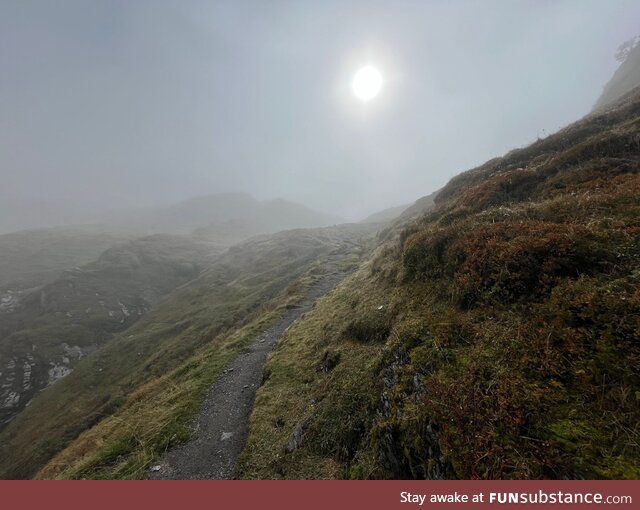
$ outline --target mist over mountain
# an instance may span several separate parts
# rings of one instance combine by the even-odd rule
[[[363,223],[373,223],[386,222],[391,221],[396,218],[405,210],[410,206],[408,205],[400,205],[402,206],[391,207],[375,213],[371,214],[361,221]]]
[[[35,287],[48,283],[57,277],[62,271],[92,262],[105,250],[111,246],[138,237],[133,231],[101,225],[83,225],[21,231],[0,235],[0,293],[8,291],[18,291]]]
[[[639,422],[636,394],[640,389],[638,337],[640,298],[638,291],[638,141],[640,95],[637,91],[626,100],[580,120],[550,136],[458,175],[439,191],[418,200],[382,231],[368,223],[284,232],[247,241],[211,258],[201,273],[174,291],[130,326],[126,322],[133,305],[118,298],[142,282],[143,288],[194,265],[183,261],[186,245],[170,243],[179,258],[153,255],[151,265],[124,245],[85,268],[68,273],[31,306],[50,308],[3,348],[9,350],[4,408],[8,423],[0,435],[0,474],[4,477],[73,478],[124,478],[171,477],[185,468],[206,479],[213,451],[228,451],[218,440],[225,428],[226,402],[233,402],[249,430],[241,452],[232,457],[238,478],[637,478],[640,474],[640,450],[628,432]],[[88,280],[116,291],[96,308],[112,333],[102,347],[71,362],[67,333],[51,337],[60,327],[90,327],[86,339],[100,329],[84,304],[101,298],[80,299],[70,316],[63,314],[65,300],[83,288],[83,277],[96,273],[122,275],[125,279]],[[329,274],[344,280],[274,338],[268,336]],[[23,388],[56,375],[56,366],[64,377],[37,395],[24,410],[14,406]],[[29,349],[39,337],[52,338],[51,369]],[[248,361],[268,341],[278,340],[264,366]],[[197,445],[179,463],[168,453],[184,443]],[[237,375],[259,375],[259,388],[241,382]],[[211,408],[217,418],[197,421],[204,431],[191,425]],[[113,288],[114,280],[130,287]]]
[[[227,191],[247,192],[261,199],[283,198],[354,221],[385,208],[406,203],[440,188],[458,172],[559,128],[588,112],[617,65],[612,55],[620,42],[636,34],[640,8],[634,0],[562,0],[551,2],[410,2],[327,1],[317,2],[209,1],[159,2],[151,1],[90,3],[64,0],[56,1],[1,2],[0,9],[0,68],[0,231],[101,221],[92,213],[176,203],[191,197]],[[355,98],[350,85],[356,70],[367,63],[377,65],[384,81],[379,97],[365,105]]]
[[[251,222],[254,226],[254,233],[268,233],[295,228],[319,227],[342,222],[339,217],[316,211],[299,204],[281,199],[263,201],[259,201],[247,193],[222,193],[213,195],[197,197],[172,205],[120,211],[105,215],[105,221],[117,225],[124,225],[136,228],[147,233],[190,233],[199,228],[200,235],[209,228],[213,231],[219,226],[233,222]]]
[[[48,228],[62,226],[98,223],[100,214],[104,213],[104,209],[98,209],[90,204],[84,204],[77,200],[64,200],[60,199],[13,196],[9,194],[0,192],[0,234],[15,232],[22,230]]]
[[[250,232],[254,234],[274,232],[293,228],[316,227],[339,223],[344,221],[337,216],[316,211],[300,204],[282,199],[259,201],[249,194],[239,192],[235,193],[224,193],[195,197],[175,204],[121,209],[91,208],[81,203],[14,199],[0,201],[0,232],[10,232],[27,229],[33,229],[63,225],[102,224],[107,228],[115,229],[123,233],[151,234],[156,233],[167,233],[186,234],[198,229],[214,228],[229,222],[248,222],[254,225]]]
[[[605,86],[601,95],[594,106],[594,112],[607,107],[640,85],[640,36],[628,41],[629,47],[625,53],[619,57],[624,59],[618,68]]]
[[[377,2],[350,0],[314,2],[274,1],[0,2],[0,479],[559,479],[640,479],[640,38],[636,35],[640,4],[632,0]]]

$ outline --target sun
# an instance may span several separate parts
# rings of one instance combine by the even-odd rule
[[[383,79],[381,73],[374,66],[368,65],[358,70],[354,76],[351,86],[354,93],[357,98],[364,102],[369,101],[374,98],[380,93],[383,83]]]

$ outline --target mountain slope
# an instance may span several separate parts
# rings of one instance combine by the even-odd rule
[[[104,251],[96,261],[64,272],[52,282],[14,297],[10,304],[0,311],[0,429],[16,416],[38,392],[70,373],[78,361],[102,346],[117,333],[129,327],[170,291],[196,277],[212,254],[210,247],[181,237],[155,235],[116,245]]]
[[[288,330],[265,367],[265,381],[257,395],[239,475],[248,478],[640,478],[640,445],[637,428],[640,418],[640,205],[640,94],[602,115],[592,115],[539,142],[490,161],[451,180],[437,196],[435,207],[418,221],[401,224],[386,232],[383,243],[362,267]]]
[[[397,219],[398,222],[402,222],[421,216],[434,206],[436,197],[441,190],[437,190],[427,195],[422,197],[409,207],[404,210]]]
[[[58,452],[65,459],[62,464],[54,460],[43,476],[92,477],[142,477],[146,466],[170,444],[186,438],[188,424],[212,379],[244,346],[302,296],[322,261],[329,257],[339,257],[346,266],[357,260],[374,230],[355,225],[323,229],[290,231],[250,241],[231,249],[216,259],[199,278],[175,291],[134,325],[109,342],[104,348],[79,362],[72,373],[38,396],[0,435],[0,478],[22,478],[32,476]]]

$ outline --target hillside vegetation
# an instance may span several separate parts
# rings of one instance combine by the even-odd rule
[[[15,295],[0,308],[0,430],[23,409],[38,392],[70,373],[77,362],[109,341],[115,334],[128,328],[172,290],[196,277],[214,253],[209,246],[182,237],[155,235],[116,245],[106,250],[93,262],[64,271],[50,283]]]
[[[451,180],[437,196],[434,208],[419,220],[391,227],[380,236],[380,247],[358,271],[291,327],[269,359],[251,419],[249,439],[240,464],[240,477],[252,478],[640,478],[640,128],[640,93],[636,93],[608,110],[586,118],[530,146],[492,160]]]
[[[133,325],[114,338],[99,351],[81,360],[72,373],[39,395],[0,435],[0,478],[31,478],[44,466],[41,477],[141,478],[151,461],[170,445],[188,438],[188,426],[213,378],[256,336],[280,317],[287,306],[293,306],[329,258],[346,267],[358,263],[374,230],[368,227],[355,225],[323,229],[291,231],[253,240],[230,249],[212,262],[200,277],[176,290]]]

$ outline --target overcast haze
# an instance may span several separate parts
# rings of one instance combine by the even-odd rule
[[[450,177],[485,160],[550,133],[587,113],[617,66],[612,54],[621,42],[639,33],[640,4],[637,0],[457,2],[241,1],[0,1],[0,196],[5,207],[27,199],[64,200],[83,209],[167,203],[198,195],[228,191],[246,191],[261,199],[283,197],[354,221],[383,208],[412,201],[444,185]],[[385,81],[381,94],[369,103],[358,102],[349,86],[356,70],[367,63],[377,66]]]

